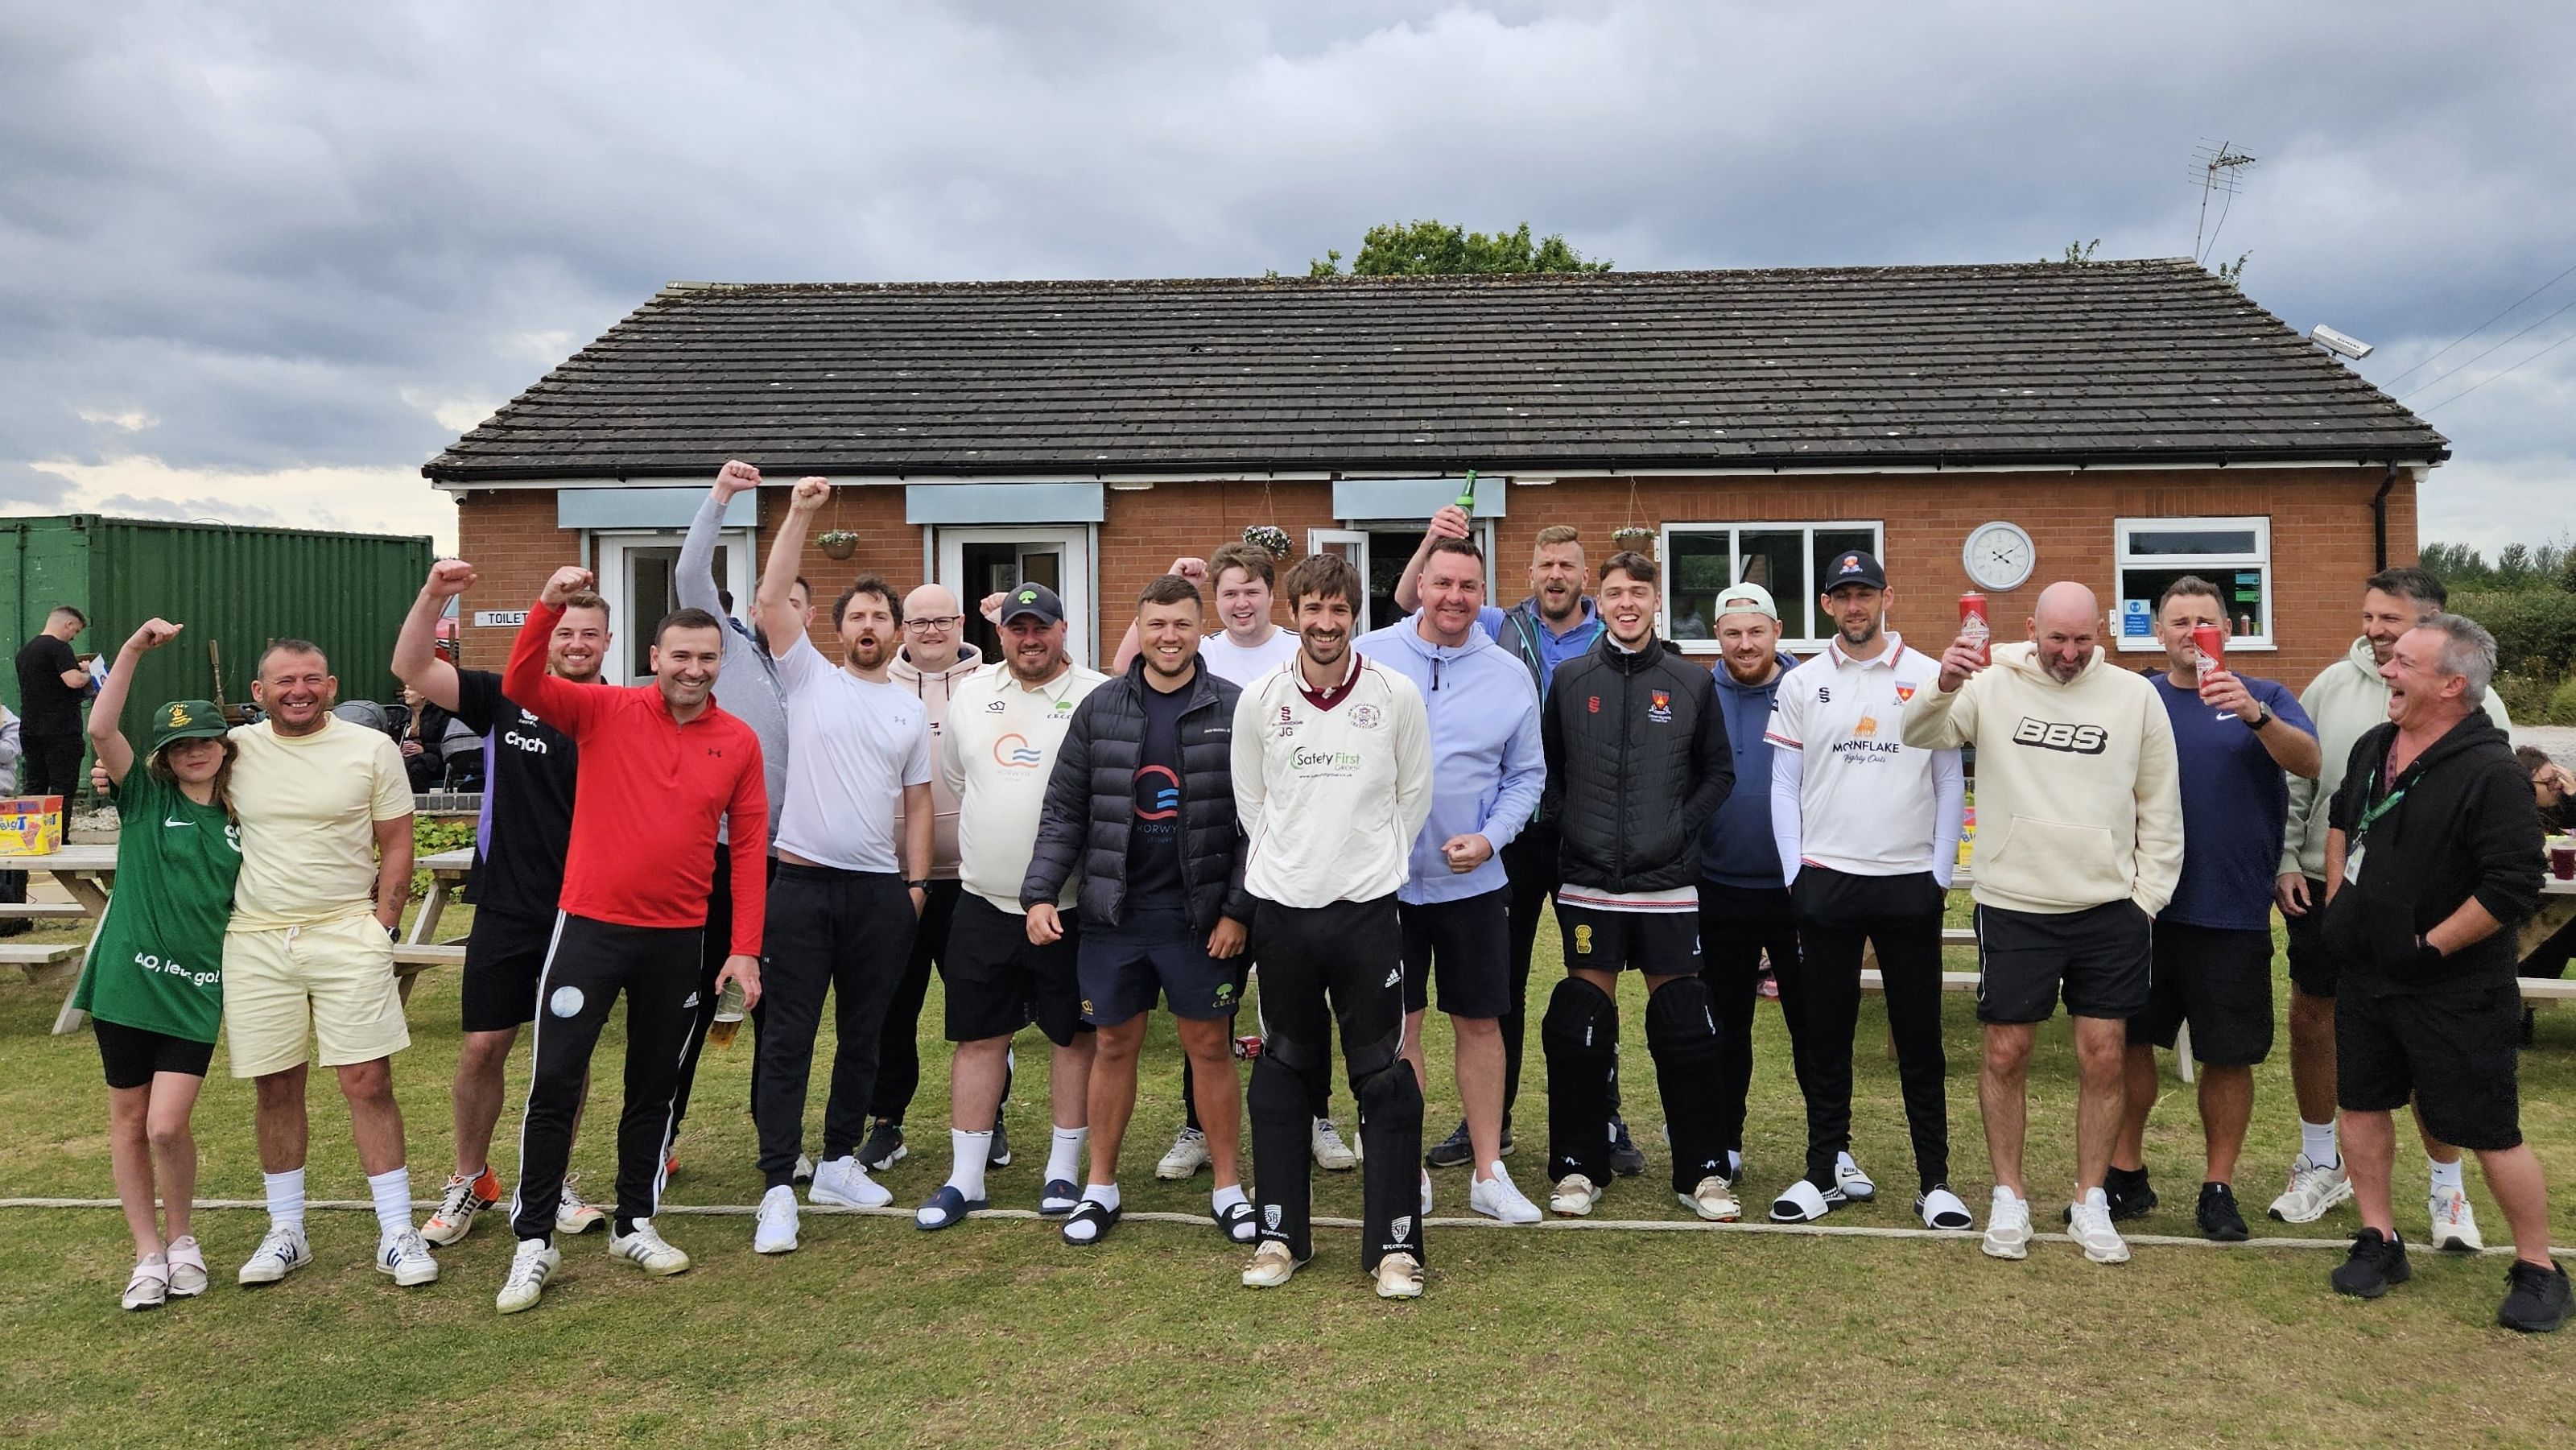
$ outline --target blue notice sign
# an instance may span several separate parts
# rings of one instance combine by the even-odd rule
[[[2122,601],[2121,636],[2125,639],[2153,638],[2153,622],[2150,601],[2133,598]]]

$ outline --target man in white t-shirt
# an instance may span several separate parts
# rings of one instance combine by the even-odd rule
[[[958,802],[959,898],[942,961],[947,1036],[956,1046],[951,1071],[953,1171],[917,1212],[916,1225],[925,1231],[949,1227],[988,1203],[984,1180],[1012,1037],[1033,1022],[1054,1046],[1049,1083],[1054,1130],[1038,1210],[1050,1218],[1072,1213],[1080,1199],[1081,1153],[1087,1136],[1087,1094],[1094,1044],[1076,975],[1077,938],[1070,886],[1058,904],[1066,908],[1060,930],[1048,942],[1035,941],[1018,902],[1034,849],[1046,788],[1076,705],[1106,680],[1100,673],[1074,665],[1066,649],[1067,624],[1059,597],[1033,582],[1008,591],[999,622],[1002,660],[955,685],[937,752],[940,772]]]
[[[764,1186],[753,1243],[759,1253],[784,1253],[797,1247],[797,1211],[792,1181],[802,1133],[816,1031],[827,990],[835,996],[836,1049],[820,1159],[808,1195],[817,1204],[878,1208],[891,1200],[854,1157],[867,1132],[882,1019],[904,971],[926,893],[934,824],[928,718],[919,697],[887,679],[901,621],[898,598],[883,578],[863,574],[842,591],[830,615],[845,656],[836,670],[811,643],[790,599],[799,551],[831,489],[826,479],[800,478],[760,579],[756,607],[788,706],[789,770],[768,904],[763,1013],[755,1058],[754,1108]]]
[[[1919,1180],[1915,1209],[1928,1228],[1971,1228],[1968,1208],[1948,1187],[1940,932],[1962,824],[1964,788],[1960,751],[1906,745],[1899,729],[1905,704],[1939,677],[1939,662],[1908,647],[1882,624],[1894,595],[1876,558],[1849,550],[1826,564],[1821,607],[1836,625],[1826,650],[1783,678],[1769,723],[1771,824],[1801,943],[1780,993],[1808,1107],[1807,1171],[1776,1198],[1769,1215],[1777,1222],[1812,1222],[1848,1201],[1850,1170],[1840,1166],[1850,1146],[1852,1066],[1864,947],[1875,948]]]
[[[1297,656],[1299,635],[1272,622],[1276,564],[1270,551],[1255,544],[1238,542],[1222,546],[1206,561],[1187,556],[1174,560],[1170,571],[1212,596],[1221,628],[1200,640],[1199,659],[1210,674],[1246,689]],[[1185,1123],[1157,1167],[1157,1177],[1167,1180],[1187,1179],[1211,1163],[1197,1111],[1193,1068],[1185,1057],[1181,1096],[1187,1107]],[[1349,1171],[1359,1160],[1329,1115],[1329,1085],[1318,1080],[1312,1101],[1308,1148],[1317,1165],[1331,1171]],[[1131,623],[1114,657],[1114,669],[1123,673],[1139,649],[1137,628]]]

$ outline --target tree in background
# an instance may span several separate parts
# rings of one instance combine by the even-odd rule
[[[1348,274],[1358,276],[1608,272],[1613,264],[1608,260],[1586,260],[1557,233],[1535,240],[1526,221],[1509,233],[1472,233],[1428,218],[1403,225],[1388,223],[1369,228]],[[1335,250],[1309,264],[1309,277],[1340,277],[1341,252]]]
[[[2485,625],[2497,640],[2500,671],[2494,683],[2517,722],[2576,725],[2576,544],[2563,540],[2534,544],[2518,540],[2504,546],[2491,564],[2476,548],[2441,541],[2424,545],[2419,554],[2420,564],[2450,586],[2450,608]]]

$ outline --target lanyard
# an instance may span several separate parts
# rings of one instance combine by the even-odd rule
[[[2367,808],[2360,816],[2353,834],[2356,841],[2362,838],[2371,826],[2401,802],[2407,793],[2406,787],[2400,786],[2376,806]],[[2373,766],[2366,788],[2364,799],[2377,790],[2379,767]]]

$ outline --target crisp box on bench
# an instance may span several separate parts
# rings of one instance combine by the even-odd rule
[[[0,796],[0,857],[43,855],[55,853],[61,848],[63,829],[63,796]]]

